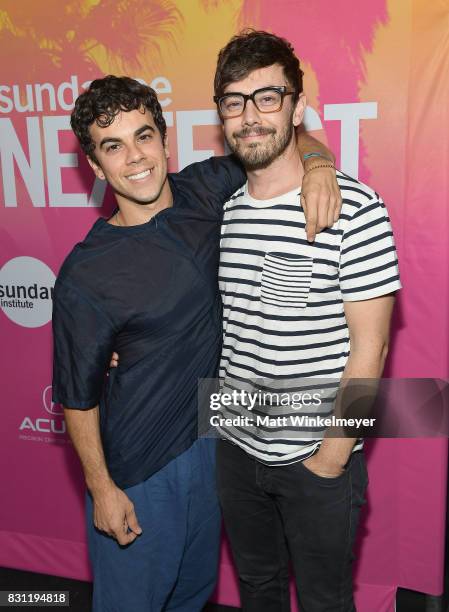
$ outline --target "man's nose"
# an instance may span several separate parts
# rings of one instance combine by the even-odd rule
[[[242,123],[248,125],[253,125],[260,122],[260,115],[258,110],[253,100],[248,99],[242,116]]]
[[[141,161],[145,157],[143,152],[141,148],[139,147],[137,143],[129,143],[127,150],[127,164],[135,164]]]

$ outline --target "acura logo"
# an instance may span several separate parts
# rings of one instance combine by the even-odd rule
[[[42,395],[43,405],[45,409],[49,414],[56,415],[63,415],[64,413],[63,409],[60,404],[54,403],[52,400],[52,386],[50,385],[45,388]]]

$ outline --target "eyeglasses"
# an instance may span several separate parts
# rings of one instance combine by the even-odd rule
[[[221,96],[214,96],[214,101],[217,105],[220,113],[223,119],[234,118],[242,115],[245,110],[248,100],[252,100],[258,111],[262,113],[266,113],[277,112],[281,110],[285,96],[294,94],[294,91],[287,91],[286,86],[272,86],[258,89],[250,94],[245,94],[238,92],[231,92]]]

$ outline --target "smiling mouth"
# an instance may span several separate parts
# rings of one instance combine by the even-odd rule
[[[139,173],[127,176],[126,178],[129,180],[134,181],[146,178],[147,177],[151,174],[153,169],[148,169]]]
[[[269,135],[273,134],[277,131],[273,128],[270,128],[262,126],[256,126],[252,128],[248,127],[244,128],[239,131],[234,132],[233,136],[242,138],[249,137]]]
[[[261,134],[255,133],[257,134],[248,134],[244,136],[243,136],[238,137],[244,140],[256,138],[258,138],[268,135],[266,134]]]

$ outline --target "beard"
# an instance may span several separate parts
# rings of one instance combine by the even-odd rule
[[[247,127],[233,133],[231,139],[227,139],[228,146],[236,156],[240,159],[246,170],[250,171],[263,169],[267,167],[284,152],[293,137],[294,127],[290,119],[283,130],[279,132],[274,128],[270,128],[261,126]],[[262,142],[251,142],[245,145],[239,141],[239,138],[245,137],[251,135],[267,135],[268,137]]]

